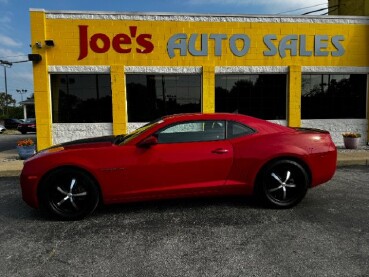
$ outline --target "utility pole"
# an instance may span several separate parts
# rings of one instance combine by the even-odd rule
[[[5,99],[7,99],[7,94],[8,96],[7,89],[7,81],[6,68],[9,67],[9,68],[11,67],[13,63],[8,61],[2,60],[0,60],[0,65],[2,65],[4,69],[5,88]],[[7,102],[5,102],[5,109],[6,115],[8,111],[7,106]]]

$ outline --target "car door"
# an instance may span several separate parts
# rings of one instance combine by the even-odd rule
[[[210,191],[218,188],[224,185],[232,165],[233,157],[233,151],[232,146],[225,138],[225,121],[190,121],[175,124],[158,131],[154,135],[157,139],[158,143],[147,148],[137,147],[134,161],[131,160],[124,173],[124,194],[157,193],[201,193],[207,190]]]

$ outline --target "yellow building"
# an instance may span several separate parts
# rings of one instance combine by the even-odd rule
[[[367,76],[369,72],[369,17],[295,16],[210,15],[194,14],[136,13],[49,11],[31,9],[32,50],[42,61],[33,61],[35,102],[38,146],[39,150],[54,144],[75,139],[104,135],[125,133],[149,121],[166,114],[189,112],[234,112],[243,113],[290,126],[315,127],[329,130],[337,144],[342,144],[341,132],[356,131],[362,134],[362,145],[368,141],[368,87]]]

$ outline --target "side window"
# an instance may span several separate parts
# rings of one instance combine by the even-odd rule
[[[217,140],[221,140],[225,139],[225,121],[218,121],[210,120],[208,121],[194,121],[184,122],[173,125],[161,130],[156,133],[159,143],[170,143],[189,142],[212,141]]]
[[[251,134],[255,132],[254,130],[242,124],[236,122],[230,121],[229,121],[227,125],[227,138],[230,139],[246,135]]]

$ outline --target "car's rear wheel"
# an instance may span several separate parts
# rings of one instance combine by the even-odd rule
[[[41,184],[40,191],[40,206],[46,210],[50,214],[60,219],[67,220],[75,220],[80,219],[92,213],[96,208],[99,202],[99,190],[96,181],[87,173],[81,170],[74,168],[60,168],[49,173],[44,179]]]
[[[305,197],[309,184],[309,177],[306,171],[302,165],[292,160],[277,160],[268,165],[262,172],[257,189],[260,198],[269,206],[275,208],[289,208],[299,203]]]

